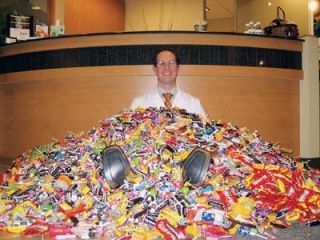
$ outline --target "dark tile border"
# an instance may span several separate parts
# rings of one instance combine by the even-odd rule
[[[0,58],[0,73],[5,73],[46,69],[95,66],[140,65],[150,65],[155,51],[164,47],[169,47],[175,49],[181,57],[181,64],[198,65],[218,65],[263,67],[291,69],[302,69],[302,56],[301,52],[263,48],[226,46],[206,45],[142,45],[91,47],[66,49],[46,51],[7,56]]]

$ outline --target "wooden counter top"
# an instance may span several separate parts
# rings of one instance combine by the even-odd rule
[[[254,47],[287,50],[298,51],[302,51],[302,40],[295,40],[276,37],[272,37],[234,33],[197,32],[189,31],[158,31],[152,32],[128,32],[116,33],[94,34],[67,36],[52,38],[46,38],[16,43],[17,44],[7,45],[0,47],[0,57],[25,53],[49,50],[73,48],[80,48],[92,46],[109,46],[132,45],[161,44],[195,44],[225,46]]]

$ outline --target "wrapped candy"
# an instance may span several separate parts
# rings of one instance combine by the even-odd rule
[[[0,218],[2,230],[28,235],[77,236],[84,238],[102,237],[124,239],[153,239],[160,237],[167,239],[211,238],[222,239],[237,234],[257,236],[264,238],[272,238],[266,230],[272,226],[287,227],[294,223],[314,223],[320,220],[320,182],[318,170],[305,168],[303,164],[293,159],[287,151],[283,151],[278,144],[269,143],[263,140],[256,131],[251,133],[247,128],[239,128],[231,124],[208,120],[180,109],[165,110],[167,109],[146,108],[148,109],[125,110],[118,114],[102,121],[99,127],[95,127],[86,133],[75,134],[71,133],[61,140],[31,149],[18,156],[6,173],[0,174]],[[131,164],[131,170],[123,185],[116,189],[111,188],[102,173],[103,168],[100,154],[104,148],[111,145],[119,145]],[[195,186],[182,180],[181,165],[196,146],[210,152],[211,158],[206,178],[201,186]]]

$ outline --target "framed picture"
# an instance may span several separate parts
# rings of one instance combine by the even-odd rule
[[[15,38],[18,40],[25,40],[32,36],[33,30],[33,16],[21,16],[13,15],[9,14],[11,15],[7,15],[7,20],[8,36],[11,38]]]

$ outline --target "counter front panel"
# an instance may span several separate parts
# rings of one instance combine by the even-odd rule
[[[165,46],[175,48],[181,56],[182,63],[179,74],[178,83],[181,88],[199,98],[208,115],[212,119],[230,122],[240,127],[246,126],[251,131],[258,130],[262,138],[271,142],[278,142],[282,146],[293,150],[295,155],[299,156],[299,80],[303,80],[302,61],[302,41],[234,34],[226,34],[183,32],[149,33],[121,33],[75,36],[18,43],[0,48],[0,157],[11,158],[32,147],[49,143],[55,139],[61,139],[70,132],[88,131],[94,126],[98,126],[100,120],[111,116],[128,107],[132,99],[156,85],[156,78],[152,69],[152,57],[155,50]]]

